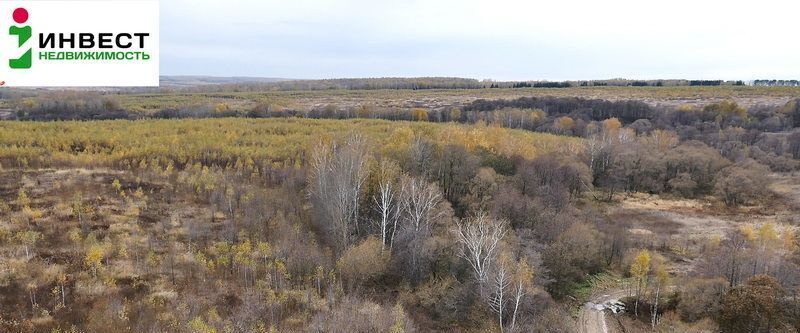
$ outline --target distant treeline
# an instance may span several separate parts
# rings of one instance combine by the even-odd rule
[[[168,84],[160,88],[150,87],[110,88],[104,91],[122,94],[161,93],[171,93],[175,92],[190,93],[249,92],[280,91],[360,90],[418,90],[443,89],[546,88],[599,87],[670,87],[693,86],[800,86],[800,80],[757,80],[750,82],[741,81],[705,80],[640,80],[618,79],[596,80],[554,81],[501,81],[448,77],[421,77],[419,78],[369,78],[306,80],[293,80],[273,82],[245,82],[176,86]],[[38,90],[26,89],[8,89],[0,93],[0,98],[21,97],[31,97],[38,94]]]
[[[59,120],[100,120],[123,119],[132,119],[137,118],[122,107],[117,100],[110,96],[93,93],[71,92],[61,92],[50,95],[44,94],[34,98],[19,100],[16,110],[15,119],[20,120],[52,121]]]
[[[754,86],[790,86],[795,87],[800,86],[800,81],[796,80],[756,80],[752,82]]]
[[[549,115],[566,115],[578,110],[587,115],[590,120],[602,120],[610,118],[618,118],[624,123],[629,123],[639,119],[647,119],[652,118],[654,109],[644,102],[632,100],[620,101],[611,101],[595,99],[543,97],[524,97],[512,100],[501,99],[497,100],[477,100],[463,107],[464,112],[479,111],[490,111],[510,108],[527,109],[540,109]]]
[[[575,81],[535,81],[495,83],[489,88],[508,88],[510,83],[510,88],[525,88],[529,87],[542,88],[558,88],[581,87],[596,87],[613,86],[622,87],[626,86],[641,87],[688,86],[741,86],[745,85],[745,81],[699,80],[638,80],[614,79],[612,80],[597,80]]]
[[[208,92],[232,92],[283,91],[332,90],[382,90],[386,89],[407,90],[442,89],[475,89],[498,88],[559,88],[582,87],[624,87],[628,86],[643,87],[694,86],[742,86],[747,84],[743,81],[703,80],[636,80],[620,79],[598,80],[560,81],[504,81],[482,80],[448,77],[423,77],[421,78],[368,78],[346,79],[298,80],[274,82],[246,82],[231,84],[205,85],[181,88],[165,88],[161,91]]]
[[[545,81],[543,82],[519,82],[513,83],[512,88],[528,88],[532,87],[539,88],[567,88],[572,86],[569,82],[549,82]],[[498,84],[494,84],[489,88],[498,88],[501,86]]]
[[[235,91],[239,92],[258,91],[293,91],[316,90],[375,90],[384,89],[411,90],[434,89],[479,89],[488,88],[492,83],[472,79],[449,77],[422,77],[418,78],[370,78],[307,80],[295,80],[265,83],[245,83],[195,86],[176,90],[196,92],[222,92]]]

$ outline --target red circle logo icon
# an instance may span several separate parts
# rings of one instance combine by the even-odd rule
[[[20,24],[27,22],[29,15],[28,11],[24,8],[16,8],[13,13],[13,17],[14,21]]]

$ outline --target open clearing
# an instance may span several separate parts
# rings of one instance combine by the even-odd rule
[[[734,210],[720,210],[719,203],[701,199],[679,199],[665,198],[657,195],[637,194],[626,196],[619,204],[609,207],[609,218],[626,221],[631,237],[668,244],[677,258],[669,263],[669,273],[679,279],[683,277],[693,269],[694,260],[689,256],[685,256],[709,239],[725,237],[726,232],[748,225],[756,229],[767,222],[783,226],[791,226],[796,230],[800,221],[800,176],[794,173],[770,174],[773,183],[770,189],[777,195],[765,206],[744,207]],[[623,298],[631,296],[630,286],[620,286],[615,288],[596,290],[590,300],[581,307],[577,317],[580,333],[598,333],[625,332],[618,321],[610,319],[611,314],[608,307]],[[683,253],[674,253],[678,250]]]

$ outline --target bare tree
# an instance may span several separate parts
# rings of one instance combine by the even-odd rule
[[[594,183],[599,186],[604,185],[609,188],[608,199],[613,196],[615,186],[612,172],[611,171],[618,153],[619,147],[622,143],[632,140],[629,132],[621,131],[619,121],[614,118],[605,120],[601,123],[594,123],[587,129],[589,132],[585,146],[585,153],[588,158],[588,163]]]
[[[505,221],[492,218],[485,212],[480,211],[464,223],[458,223],[455,233],[459,241],[462,245],[460,256],[468,261],[475,273],[478,280],[481,284],[485,283],[499,244],[505,235]]]
[[[439,219],[446,215],[448,211],[443,205],[441,190],[435,183],[429,183],[420,177],[405,177],[402,182],[400,224],[393,232],[390,247],[399,250],[400,257],[407,267],[406,272],[413,281],[418,281],[424,276],[430,248],[426,242],[432,234],[432,224]],[[396,248],[392,245],[397,242],[403,246]]]
[[[327,230],[340,251],[348,246],[351,228],[358,225],[359,204],[363,187],[368,175],[368,160],[366,139],[358,135],[353,135],[348,138],[343,145],[339,145],[335,142],[318,145],[312,153],[311,162],[311,176],[309,182],[309,194],[319,214],[319,221],[329,221],[323,228]]]
[[[400,217],[400,208],[399,195],[396,184],[396,171],[397,167],[394,164],[387,161],[382,161],[379,167],[378,193],[372,197],[375,204],[375,208],[380,217],[377,223],[381,233],[382,249],[389,245],[391,250],[393,241],[397,228],[397,224]]]
[[[408,225],[416,233],[424,230],[428,230],[432,221],[439,217],[440,212],[436,208],[442,200],[441,196],[441,192],[434,183],[429,183],[424,179],[420,177],[411,177],[404,180],[402,188],[402,213],[405,220],[407,220]]]
[[[409,168],[411,173],[418,176],[424,176],[428,174],[432,168],[434,150],[435,150],[432,144],[421,137],[417,135],[411,143],[409,150],[409,156],[411,164]]]
[[[512,315],[511,330],[515,329],[520,305],[523,297],[524,297],[529,293],[533,291],[533,280],[534,272],[531,268],[526,257],[524,257],[519,260],[512,280],[513,286],[514,308],[513,307]]]
[[[504,331],[503,319],[506,308],[507,296],[507,291],[512,282],[513,277],[512,272],[508,269],[507,260],[502,260],[492,272],[491,287],[491,291],[488,296],[488,303],[490,307],[498,316],[500,331]]]
[[[652,305],[651,312],[651,329],[655,329],[655,327],[658,323],[658,312],[659,300],[661,289],[665,287],[669,280],[669,276],[664,266],[664,263],[659,261],[657,266],[655,270],[655,290],[654,301]]]
[[[603,174],[610,166],[611,162],[611,157],[610,150],[612,140],[603,132],[597,132],[590,134],[585,143],[585,149],[589,160],[588,163],[592,174],[595,178],[599,175]]]

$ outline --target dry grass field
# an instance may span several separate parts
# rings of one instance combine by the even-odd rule
[[[342,108],[354,107],[362,105],[391,108],[412,108],[416,107],[437,108],[462,105],[478,99],[513,99],[523,97],[577,97],[589,99],[624,100],[640,100],[652,105],[676,106],[684,104],[703,105],[723,100],[734,100],[745,106],[766,105],[772,106],[785,104],[789,100],[800,97],[800,87],[768,87],[722,86],[720,87],[582,87],[560,88],[474,89],[453,90],[449,89],[417,90],[343,90],[321,91],[276,91],[254,92],[196,93],[169,92],[154,94],[141,94],[119,95],[120,101],[124,107],[144,113],[153,112],[165,107],[178,107],[187,105],[224,103],[236,110],[249,109],[259,103],[270,103],[293,109],[306,110],[316,107],[321,108],[327,105],[335,105]]]

